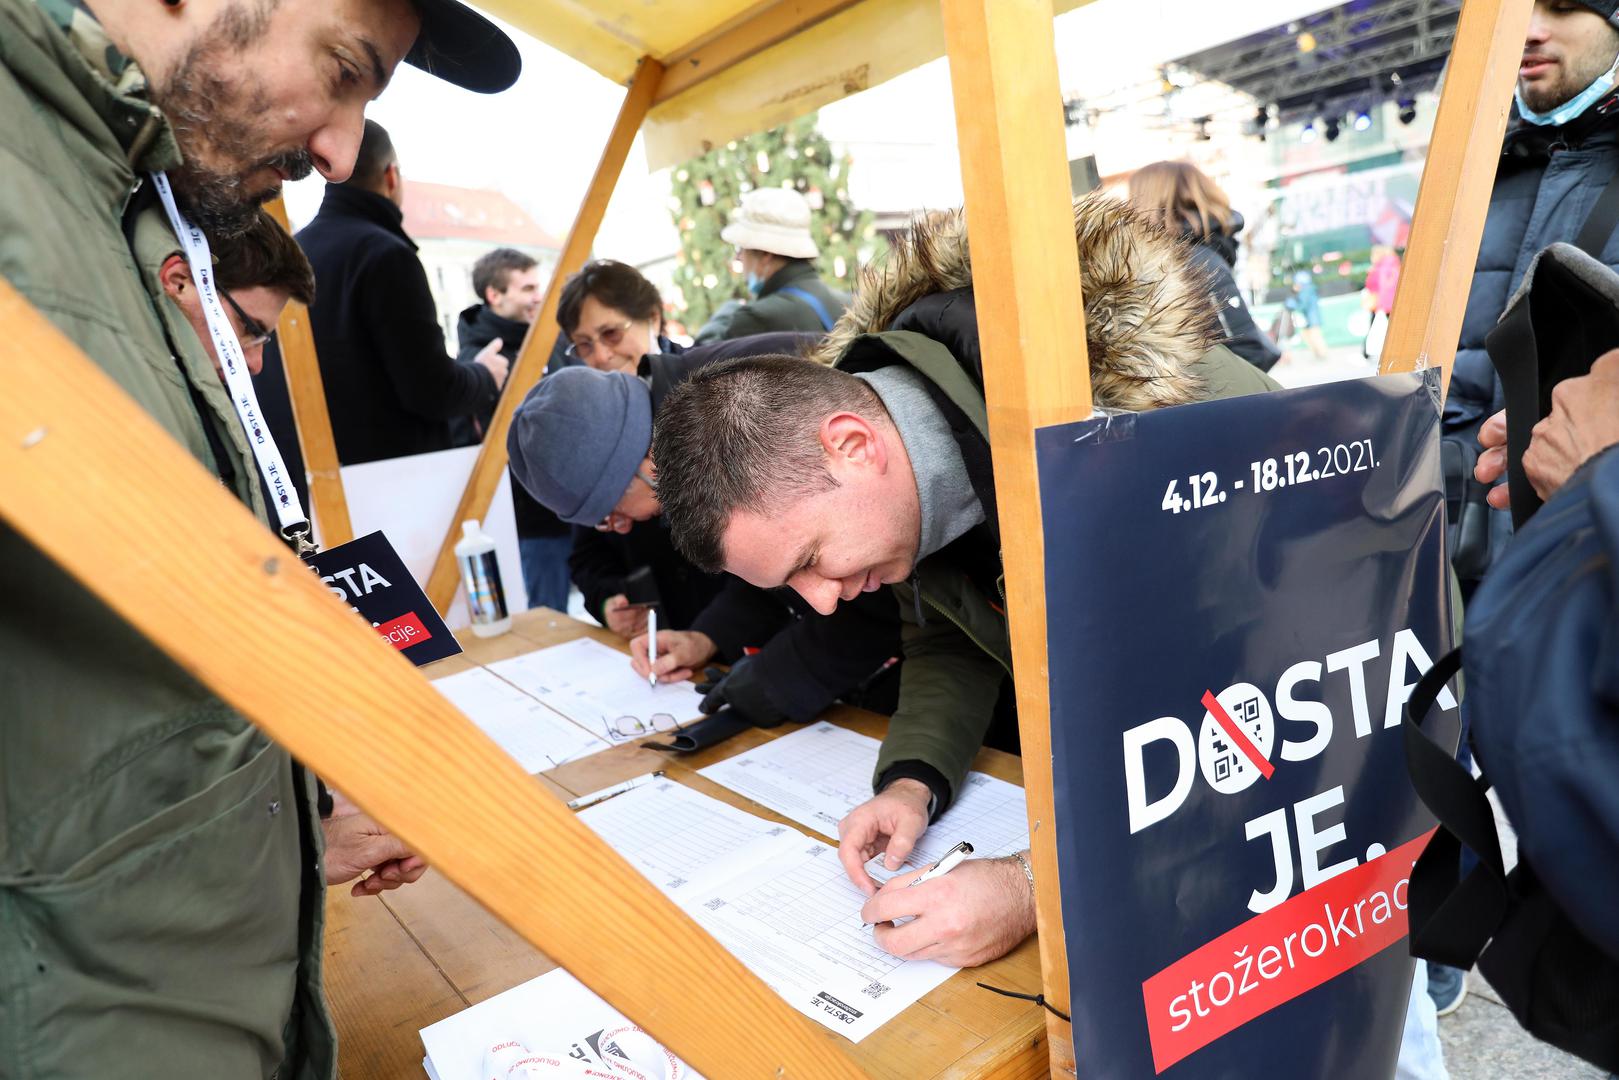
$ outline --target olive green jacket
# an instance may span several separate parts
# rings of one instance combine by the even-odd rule
[[[1012,664],[999,545],[999,528],[991,501],[981,496],[990,520],[916,565],[911,581],[892,586],[900,606],[904,657],[899,705],[891,720],[874,775],[874,786],[895,763],[917,761],[932,767],[948,782],[950,795],[958,793],[994,715]],[[933,385],[935,399],[948,401],[959,413],[951,418],[970,471],[979,463],[981,476],[988,466],[988,426],[985,399],[976,372],[969,372],[945,346],[917,332],[895,331],[859,337],[848,347],[838,367],[865,372],[894,362],[908,364]],[[1273,379],[1219,344],[1194,363],[1198,401],[1240,396],[1278,388]],[[943,812],[950,800],[942,800],[934,812]],[[981,552],[990,552],[991,565],[985,565]],[[983,480],[976,476],[974,486],[982,491]]]
[[[335,1075],[335,1040],[320,996],[321,836],[310,779],[286,754],[131,628],[6,524],[0,528],[0,1078],[315,1078]],[[162,116],[144,100],[144,77],[110,47],[86,12],[63,0],[0,0],[0,273],[168,432],[263,516],[256,474],[237,420],[207,354],[158,286],[155,267],[176,245],[144,173],[177,165],[180,153]],[[130,521],[103,542],[183,550],[190,539],[163,521]],[[86,477],[62,499],[98,499],[115,485],[142,483],[141,462],[133,457],[123,475]],[[223,451],[216,460],[204,423]]]

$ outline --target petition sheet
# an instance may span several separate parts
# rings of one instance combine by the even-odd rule
[[[826,836],[836,837],[838,822],[850,811],[871,797],[871,782],[880,745],[877,740],[823,721],[700,770],[702,775]],[[910,856],[909,865],[916,868],[936,862],[957,842],[965,840],[974,846],[974,857],[1000,857],[1029,847],[1025,793],[1019,786],[972,771],[948,811],[928,829]]]
[[[627,655],[586,637],[487,665],[489,670],[603,738],[620,718],[633,718],[651,727],[655,715],[664,713],[680,724],[699,718],[701,697],[690,683],[661,684],[654,688],[635,674]]]
[[[858,916],[866,898],[845,876],[834,847],[663,778],[581,811],[578,816],[717,938],[736,957],[799,1010],[857,1043],[949,976],[955,969],[926,961],[902,961],[882,951]]]
[[[737,958],[802,1013],[858,1043],[958,970],[932,961],[902,960],[883,951],[858,915],[866,896],[847,879],[833,846],[799,835],[797,843],[767,862],[757,862],[709,892],[694,896],[683,906]]]
[[[486,669],[478,668],[436,679],[431,684],[508,753],[529,773],[537,773],[607,748],[610,741],[569,720]]]
[[[678,902],[735,874],[738,867],[759,859],[767,859],[782,846],[793,846],[804,837],[792,828],[750,814],[670,780],[659,779],[580,811],[577,816],[660,889]]]
[[[702,1080],[696,1072],[560,967],[425,1028],[420,1032],[426,1053],[424,1067],[433,1080],[480,1080],[505,1076],[512,1067],[525,1062],[530,1071],[521,1075],[554,1076],[567,1079],[653,1077],[663,1080]]]

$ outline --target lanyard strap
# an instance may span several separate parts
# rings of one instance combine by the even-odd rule
[[[241,346],[220,302],[214,280],[212,259],[208,241],[202,230],[190,223],[179,209],[165,174],[157,171],[151,177],[175,233],[184,250],[231,399],[268,488],[283,537],[294,543],[301,557],[316,550],[309,538],[310,526],[274,440],[262,416]]]

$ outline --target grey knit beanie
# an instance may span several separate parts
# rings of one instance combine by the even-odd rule
[[[605,372],[578,365],[543,377],[517,409],[507,438],[512,474],[525,490],[566,522],[594,526],[602,521],[622,497],[649,450],[652,433],[651,393],[642,380],[625,372]]]

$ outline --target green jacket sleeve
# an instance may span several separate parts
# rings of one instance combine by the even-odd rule
[[[900,701],[880,750],[873,783],[898,761],[922,761],[937,770],[948,781],[952,797],[959,792],[991,721],[1006,670],[946,617],[934,611],[922,626],[913,621],[910,586],[903,586],[901,638],[905,661],[901,670]]]

